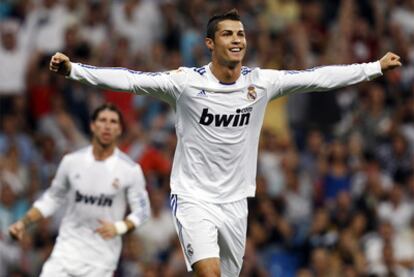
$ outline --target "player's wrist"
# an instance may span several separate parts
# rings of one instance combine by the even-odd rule
[[[68,60],[66,67],[66,72],[63,74],[67,77],[70,76],[72,69],[72,63],[69,61]]]
[[[24,217],[20,219],[20,221],[25,229],[26,229],[32,225],[33,223],[33,222],[28,216],[24,216]]]
[[[115,228],[117,235],[121,235],[120,236],[124,234],[128,231],[128,227],[125,221],[118,221],[114,223]]]

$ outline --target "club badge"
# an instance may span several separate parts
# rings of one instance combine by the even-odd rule
[[[247,97],[248,99],[253,101],[257,98],[257,94],[255,90],[255,87],[251,85],[251,86],[248,87]]]

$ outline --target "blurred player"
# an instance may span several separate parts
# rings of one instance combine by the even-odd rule
[[[205,43],[211,53],[211,63],[199,68],[180,68],[174,71],[159,73],[140,72],[121,68],[102,68],[70,62],[69,57],[57,52],[51,59],[50,69],[67,77],[90,85],[138,94],[155,96],[169,103],[176,112],[176,131],[178,142],[175,154],[171,178],[171,201],[177,232],[181,242],[189,271],[193,269],[197,276],[237,276],[241,270],[246,238],[247,220],[247,197],[253,197],[255,193],[255,182],[259,135],[267,103],[272,100],[289,94],[315,91],[323,91],[370,80],[382,75],[382,71],[400,66],[399,56],[389,52],[380,60],[372,63],[322,67],[303,71],[284,71],[245,67],[241,64],[246,51],[246,40],[243,25],[236,10],[212,17],[208,22]]]
[[[140,166],[131,160],[116,147],[118,139],[122,132],[122,117],[118,109],[113,104],[104,104],[96,109],[92,115],[90,127],[93,136],[91,145],[76,152],[65,155],[60,164],[50,187],[26,214],[23,218],[9,227],[10,234],[15,238],[21,240],[27,228],[43,218],[51,215],[66,204],[66,212],[62,220],[55,246],[50,257],[44,265],[41,273],[41,277],[92,276],[101,277],[112,276],[118,262],[122,245],[121,236],[139,225],[150,216],[150,207],[144,179]],[[124,219],[128,204],[132,212]]]

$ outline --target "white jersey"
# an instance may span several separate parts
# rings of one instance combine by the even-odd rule
[[[210,71],[210,64],[199,68],[183,68],[173,71],[161,73],[148,73],[119,68],[102,68],[72,63],[72,69],[69,78],[89,84],[118,91],[127,91],[143,95],[152,95],[168,102],[176,111],[176,131],[178,142],[175,154],[171,178],[171,193],[215,203],[224,203],[236,201],[246,197],[254,196],[259,136],[267,103],[271,100],[289,94],[301,92],[322,91],[353,84],[374,78],[382,75],[379,61],[372,63],[321,67],[302,71],[283,71],[242,67],[240,77],[236,82],[229,84],[220,83]]]
[[[124,220],[128,203],[131,213],[126,217],[137,226],[150,217],[150,207],[144,179],[140,166],[134,162],[118,149],[109,157],[103,161],[96,161],[92,153],[92,147],[90,146],[73,153],[64,156],[50,187],[34,205],[46,217],[52,214],[66,203],[66,212],[62,220],[57,239],[51,257],[76,260],[103,268],[115,270],[119,257],[122,244],[120,235],[110,240],[104,240],[95,230],[100,226],[99,219],[114,222]]]

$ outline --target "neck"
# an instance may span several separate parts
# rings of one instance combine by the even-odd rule
[[[103,145],[100,143],[96,141],[95,140],[92,144],[92,152],[95,159],[96,160],[101,161],[106,159],[111,156],[114,152],[115,148],[115,144],[107,145]]]
[[[234,65],[230,64],[222,64],[218,61],[214,59],[213,59],[211,64],[210,69],[212,73],[220,82],[225,83],[235,83],[240,76],[241,72],[241,62],[238,63]]]

